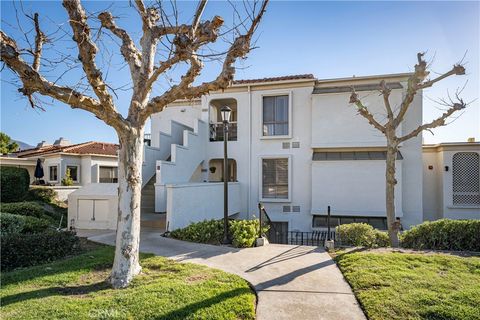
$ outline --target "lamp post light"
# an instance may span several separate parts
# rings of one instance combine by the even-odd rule
[[[227,150],[228,134],[228,127],[230,120],[232,110],[227,106],[221,107],[221,114],[223,125],[224,150],[224,163],[223,167],[224,171],[223,173],[224,179],[224,232],[223,243],[225,244],[229,243],[228,236],[228,183],[229,179],[228,168],[228,154]]]

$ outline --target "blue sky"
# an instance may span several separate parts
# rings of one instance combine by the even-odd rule
[[[319,79],[412,71],[418,51],[427,51],[427,60],[432,60],[432,70],[436,72],[447,71],[466,54],[467,75],[446,80],[424,93],[424,123],[441,114],[443,110],[431,100],[447,97],[448,92],[454,93],[457,88],[466,86],[461,95],[468,101],[473,101],[464,113],[448,126],[434,130],[435,135],[424,133],[425,143],[456,141],[465,141],[469,136],[480,140],[479,66],[479,2],[417,2],[380,2],[272,1],[257,34],[257,48],[251,52],[247,60],[240,63],[236,78],[241,79],[307,73],[312,73]],[[9,70],[3,70],[1,74],[1,130],[15,139],[34,144],[42,140],[51,141],[62,135],[76,143],[91,140],[117,142],[115,131],[85,111],[71,109],[50,99],[44,99],[46,111],[33,110],[10,82],[14,78]],[[47,34],[55,31],[58,24],[69,30],[66,13],[58,1],[23,1],[24,12],[39,12],[42,26]],[[83,3],[90,13],[109,8],[118,18],[117,23],[135,35],[139,33],[138,17],[127,1],[111,2],[87,1]],[[99,55],[98,60],[111,62],[106,78],[114,88],[128,84],[128,70],[121,68],[123,61],[119,56]],[[17,39],[20,34],[16,26],[15,10],[12,1],[1,1],[1,29]],[[233,10],[227,2],[209,2],[204,17],[209,18],[216,14],[223,16],[228,26],[232,24]],[[46,45],[45,56],[48,60],[59,52],[76,54],[69,37],[63,37],[57,43]],[[59,84],[76,84],[81,74],[79,70],[70,71],[60,80]],[[117,90],[119,110],[125,112],[128,107],[129,91]],[[178,6],[183,17],[190,17],[195,7],[195,2],[179,2]],[[200,80],[207,80],[214,76],[219,65],[208,64]],[[115,43],[104,37],[104,45],[100,49],[118,53]],[[64,70],[60,65],[47,73],[49,79],[56,79]],[[22,17],[20,3],[16,2],[23,28],[28,29],[30,22]],[[160,83],[153,92],[159,94],[164,84]],[[51,37],[60,38],[61,30]],[[173,72],[172,77],[181,72],[181,68]]]

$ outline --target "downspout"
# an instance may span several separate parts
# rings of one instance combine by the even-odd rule
[[[251,200],[251,189],[252,191],[251,182],[252,170],[251,166],[252,162],[252,100],[251,87],[249,84],[247,88],[249,97],[248,100],[250,101],[248,102],[249,106],[249,144],[248,155],[249,159],[248,166],[249,173],[248,178],[248,192],[247,199],[248,203],[247,208],[247,219],[250,218]]]

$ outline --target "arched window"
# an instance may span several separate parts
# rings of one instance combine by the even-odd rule
[[[453,155],[452,171],[453,179],[453,205],[459,205],[476,206],[480,205],[480,157],[478,153],[472,152],[460,152]]]

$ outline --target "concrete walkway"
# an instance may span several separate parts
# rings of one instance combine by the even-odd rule
[[[162,237],[159,232],[151,230],[143,230],[141,236],[141,251],[166,257],[179,261],[196,263],[223,270],[240,276],[252,284],[258,295],[257,312],[257,319],[263,320],[268,319],[366,319],[353,294],[338,268],[328,254],[322,249],[315,247],[271,244],[265,247],[241,249],[192,243]],[[90,240],[113,245],[115,238],[114,232],[100,234],[88,235]]]

